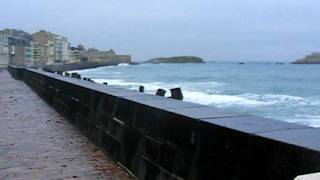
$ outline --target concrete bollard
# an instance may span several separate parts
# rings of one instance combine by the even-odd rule
[[[90,78],[86,79],[90,82],[95,82]]]
[[[177,100],[183,100],[183,96],[181,88],[172,88],[174,89],[170,89],[171,93],[171,97],[169,97]]]
[[[144,92],[144,86],[139,86],[139,92]]]
[[[78,77],[78,73],[71,73],[71,77],[73,78],[77,78]]]
[[[71,73],[71,77],[79,79],[81,79],[81,75],[77,73]]]
[[[156,93],[156,95],[161,96],[165,96],[166,92],[164,89],[158,89]]]

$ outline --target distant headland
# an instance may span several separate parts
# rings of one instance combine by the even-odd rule
[[[295,62],[292,62],[292,64],[320,64],[320,52],[315,52],[310,55],[305,56],[303,59],[296,60]]]
[[[175,57],[164,57],[154,58],[144,62],[145,63],[159,64],[162,63],[205,63],[205,61],[199,57],[193,56],[177,56]]]

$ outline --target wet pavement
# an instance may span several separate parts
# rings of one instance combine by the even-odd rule
[[[57,113],[31,90],[24,82],[13,79],[6,70],[0,70],[0,180],[5,179],[33,180],[40,179],[132,179],[127,173],[116,164],[107,158],[100,149],[92,143],[71,124]]]

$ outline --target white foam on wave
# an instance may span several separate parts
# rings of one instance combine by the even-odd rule
[[[184,82],[176,85],[180,85],[188,88],[192,88],[203,87],[207,88],[216,87],[220,87],[225,85],[225,83],[217,82],[209,81],[206,81],[202,82]]]
[[[152,92],[158,90],[156,89],[163,88],[164,86],[164,84],[160,82],[147,83],[129,82],[122,79],[114,79],[96,78],[91,80],[95,81],[93,82],[102,83],[106,82],[110,85],[122,86],[131,89],[135,89],[135,90],[141,85],[146,87],[146,91],[148,92]]]
[[[105,82],[106,82],[110,85],[128,86],[132,85],[136,85],[136,83],[131,82],[127,82],[121,79],[111,79],[99,78],[96,78],[92,79],[93,81],[101,84]]]
[[[312,99],[312,102],[311,100],[310,105],[314,106],[319,105],[320,105],[320,97],[318,96],[314,97],[311,97],[307,99]]]
[[[129,66],[129,64],[127,63],[121,63],[116,66]]]
[[[250,99],[255,100],[266,102],[270,104],[283,104],[293,106],[300,106],[307,105],[313,102],[305,98],[297,96],[286,95],[274,94],[260,94],[262,95],[256,94],[243,94],[239,96]]]
[[[113,74],[120,75],[118,74],[122,74],[124,73],[120,72],[114,71],[116,72],[110,72]]]
[[[297,114],[299,115],[295,115],[295,118],[291,118],[285,119],[285,121],[293,123],[297,123],[302,124],[313,127],[318,128],[320,127],[320,115],[315,115],[301,114]]]
[[[181,87],[186,101],[197,103],[205,105],[213,105],[219,107],[226,107],[235,105],[242,106],[258,106],[269,105],[269,103],[256,100],[249,99],[242,97],[230,95],[216,94],[212,94],[204,92],[194,90],[194,88],[190,88],[183,83],[179,84],[166,84],[161,82],[143,83],[134,82],[130,82],[120,79],[93,79],[95,82],[100,83],[106,82],[110,85],[115,85],[127,87],[127,88],[136,90],[140,85],[145,86],[146,93],[154,94],[157,89],[161,88],[169,91],[169,89],[177,87]],[[221,86],[223,83],[213,82],[198,82],[201,84],[210,84],[216,86]],[[193,83],[193,86],[197,85],[199,83]]]
[[[225,84],[217,82],[213,82],[179,83],[174,83],[152,82],[153,83],[145,82],[136,82],[126,81],[122,79],[93,79],[95,82],[100,83],[106,82],[110,85],[114,85],[135,90],[137,90],[140,85],[144,86],[146,93],[155,94],[156,90],[161,88],[167,90],[167,96],[170,96],[170,92],[169,89],[177,87],[181,87],[183,92],[184,98],[185,101],[197,103],[205,105],[211,105],[217,107],[233,107],[231,106],[239,107],[243,106],[244,107],[252,108],[264,106],[273,107],[279,107],[287,109],[296,108],[307,105],[314,105],[314,100],[309,99],[297,96],[284,95],[272,94],[253,94],[251,93],[235,95],[230,95],[222,94],[214,87],[218,87]],[[207,91],[206,88],[198,89],[202,87],[201,85],[210,85],[210,91]],[[314,119],[310,117],[311,121]],[[299,118],[295,119],[298,121]]]
[[[183,91],[184,96],[186,101],[188,101],[206,105],[213,105],[219,107],[226,107],[235,105],[248,106],[260,106],[267,105],[267,103],[255,100],[252,100],[241,97],[229,95],[215,94],[209,94],[201,92],[193,91]]]
[[[84,74],[92,72],[96,72],[103,71],[103,69],[108,68],[113,68],[117,66],[102,66],[100,67],[92,68],[80,70],[77,70],[67,71],[71,73],[74,72],[82,74]]]

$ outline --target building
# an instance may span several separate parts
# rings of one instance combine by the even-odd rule
[[[3,68],[7,66],[9,62],[9,49],[8,36],[2,31],[0,31],[0,68]]]
[[[9,50],[10,51],[9,56],[9,62],[10,64],[19,65],[33,66],[34,65],[33,52],[33,47],[32,36],[28,33],[21,30],[11,29],[5,29],[3,32],[8,36],[8,40]]]
[[[43,30],[41,30],[33,34],[32,35],[24,31],[15,29],[5,29],[2,31],[0,31],[0,67],[4,67],[8,64],[20,65],[25,66],[40,66],[48,64],[60,63],[63,64],[85,62],[99,63],[108,64],[131,63],[131,57],[128,55],[117,55],[112,49],[105,51],[100,51],[93,48],[86,50],[83,45],[79,45],[76,47],[71,47],[66,37]]]
[[[68,38],[59,35],[55,35],[54,38],[54,62],[57,63],[61,62],[64,63],[68,62],[69,58],[69,48],[70,44],[67,39]]]
[[[108,63],[113,64],[113,63],[117,64],[118,63],[131,63],[131,57],[128,55],[117,55],[114,50],[111,49],[107,51],[100,51],[96,49],[93,48],[89,49],[81,54],[81,61],[85,61],[97,63]]]
[[[81,61],[81,54],[85,52],[85,49],[83,45],[79,45],[76,47],[70,47],[69,52],[69,62],[72,63],[76,63]]]
[[[67,39],[66,37],[55,34],[48,31],[40,30],[40,31],[33,34],[34,48],[34,53],[35,61],[36,61],[38,65],[48,64],[59,63],[65,63],[69,61],[69,48],[70,44]]]
[[[36,65],[41,65],[54,63],[54,57],[55,59],[54,52],[54,37],[52,33],[43,30],[39,30],[41,31],[35,33],[32,35],[34,44],[34,60]]]

